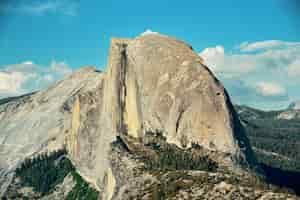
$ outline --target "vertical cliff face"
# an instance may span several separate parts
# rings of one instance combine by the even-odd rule
[[[115,140],[117,135],[130,133],[139,137],[141,129],[136,123],[139,119],[137,105],[137,91],[135,87],[135,82],[131,78],[131,73],[128,73],[129,67],[128,62],[127,47],[130,40],[124,39],[113,39],[110,48],[108,66],[108,70],[98,88],[92,93],[86,94],[82,92],[71,100],[69,104],[72,105],[71,122],[71,129],[66,128],[67,136],[68,151],[74,164],[75,164],[80,174],[102,192],[104,199],[110,199],[113,194],[115,182],[112,170],[110,166],[109,153],[111,143]]]
[[[126,71],[125,78],[126,76],[125,83],[126,90],[125,103],[125,107],[123,111],[124,121],[125,126],[127,129],[127,133],[133,137],[142,137],[142,121],[141,106],[139,89],[137,79],[137,75],[131,63],[127,61]]]
[[[71,130],[70,138],[68,140],[69,148],[68,146],[69,152],[73,157],[77,157],[77,152],[79,151],[78,146],[78,134],[80,126],[80,104],[79,97],[77,96],[74,103],[72,113]]]
[[[64,120],[65,122],[64,130],[66,147],[70,158],[76,167],[81,176],[85,178],[86,181],[90,182],[93,186],[99,190],[101,190],[100,185],[102,185],[99,177],[100,177],[99,173],[103,173],[101,175],[102,179],[105,171],[101,167],[106,165],[102,156],[105,155],[105,141],[109,143],[110,142],[106,140],[108,136],[104,130],[106,130],[102,123],[100,123],[103,114],[102,110],[104,105],[103,95],[104,91],[105,75],[104,73],[99,73],[97,82],[94,82],[93,88],[88,90],[84,87],[66,101],[63,107],[70,112],[65,112]]]
[[[201,58],[194,52],[189,45],[175,39],[156,34],[150,34],[133,40],[121,39],[113,39],[111,45],[108,72],[105,84],[106,89],[104,95],[104,109],[109,116],[104,117],[108,120],[104,125],[108,125],[108,130],[115,134],[125,133],[135,137],[142,137],[147,130],[159,130],[163,131],[168,141],[182,147],[189,146],[193,143],[197,143],[209,149],[241,156],[247,159],[251,157],[251,148],[236,117],[229,98],[223,86],[214,76],[203,63]]]
[[[108,70],[103,82],[103,90],[94,101],[102,101],[98,105],[97,132],[87,137],[81,137],[79,143],[89,140],[95,140],[95,145],[91,152],[92,156],[88,155],[84,157],[80,156],[85,150],[78,144],[79,151],[78,155],[74,154],[74,160],[82,174],[92,180],[109,200],[114,191],[115,179],[110,163],[109,156],[110,146],[117,136],[123,134],[138,138],[142,138],[145,132],[151,130],[161,130],[169,143],[176,143],[180,147],[186,147],[195,142],[209,149],[229,154],[228,159],[235,158],[232,164],[236,161],[249,163],[254,161],[251,149],[237,118],[225,89],[204,64],[199,56],[186,43],[164,36],[152,34],[131,40],[127,39],[112,39],[109,55]],[[78,106],[75,100],[73,111],[73,121],[77,121],[78,117],[76,113]],[[80,130],[77,137],[91,131],[87,128]],[[77,129],[76,123],[73,123],[72,128]],[[85,163],[87,157],[90,164]],[[87,116],[87,121],[93,120]]]
[[[132,67],[128,55],[127,48],[131,41],[127,39],[112,39],[109,59],[108,72],[106,79],[105,86],[105,91],[104,95],[105,101],[104,110],[110,115],[109,122],[104,124],[110,124],[110,128],[113,133],[127,133],[132,135],[136,137],[141,136],[141,122],[139,96],[138,92],[136,76],[135,72]]]

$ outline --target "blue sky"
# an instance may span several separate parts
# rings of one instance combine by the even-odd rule
[[[179,38],[191,44],[194,48],[207,62],[215,73],[223,82],[236,103],[245,104],[264,109],[278,109],[287,106],[289,102],[300,98],[300,94],[297,90],[300,77],[299,53],[300,31],[300,18],[297,14],[298,5],[295,0],[254,0],[250,1],[230,0],[223,1],[217,0],[204,1],[194,0],[187,1],[167,0],[138,1],[134,0],[127,1],[113,0],[102,1],[96,0],[83,1],[73,0],[5,0],[0,2],[0,97],[10,96],[46,87],[54,81],[61,78],[73,70],[86,65],[93,65],[100,69],[105,69],[110,37],[134,37],[148,29]]]

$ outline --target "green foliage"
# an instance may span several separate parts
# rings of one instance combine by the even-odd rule
[[[297,122],[286,120],[256,119],[251,121],[246,128],[246,132],[249,138],[252,145],[257,148],[266,151],[275,153],[280,155],[275,157],[273,154],[266,155],[258,152],[257,155],[258,159],[266,164],[270,164],[277,167],[283,167],[290,170],[300,170],[300,122]]]
[[[157,153],[157,159],[145,159],[146,164],[148,169],[155,170],[159,169],[162,170],[194,170],[215,171],[217,168],[217,164],[210,159],[206,156],[200,156],[194,155],[191,151],[187,150],[186,151],[178,148],[172,145],[166,145],[165,147],[160,149]]]
[[[22,164],[16,171],[16,176],[20,178],[22,186],[32,187],[35,192],[39,192],[43,196],[48,194],[52,192],[58,184],[62,183],[64,179],[67,175],[71,173],[75,182],[75,185],[69,193],[66,199],[71,200],[98,200],[99,193],[86,182],[82,178],[76,171],[70,160],[65,156],[67,151],[63,150],[59,150],[54,152],[50,154],[41,154],[34,158],[30,159],[26,159]]]
[[[80,175],[76,172],[74,170],[72,173],[73,177],[75,180],[76,184],[73,188],[68,194],[66,198],[66,200],[97,200],[99,195],[99,192],[94,189],[95,188],[90,187],[88,183],[84,181]]]
[[[200,155],[197,151],[201,150],[201,146],[197,144],[192,143],[192,148],[186,149],[182,149],[177,147],[176,145],[168,144],[165,139],[159,131],[158,131],[151,133],[152,132],[147,132],[144,139],[148,141],[145,145],[150,147],[154,150],[156,155],[150,158],[147,154],[144,158],[144,162],[146,163],[146,167],[151,170],[196,170],[215,171],[217,168],[217,164],[213,161],[207,156]]]
[[[27,186],[32,187],[37,192],[39,192],[43,195],[54,189],[57,184],[62,183],[65,177],[69,172],[74,170],[74,169],[70,161],[66,158],[64,156],[66,152],[63,150],[59,150],[61,151],[56,151],[48,155],[46,154],[42,154],[32,159],[26,159],[21,166],[21,167],[16,170],[16,176],[21,178],[21,182],[22,186]]]
[[[236,110],[244,110],[240,114],[240,118],[245,124],[244,126],[248,137],[252,146],[258,150],[255,151],[259,162],[279,168],[286,170],[300,171],[300,119],[286,120],[276,118],[281,111],[271,111],[267,112],[258,110],[243,106],[236,106]]]

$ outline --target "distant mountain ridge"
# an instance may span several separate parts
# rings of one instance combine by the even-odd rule
[[[235,107],[244,126],[248,137],[258,160],[262,165],[266,172],[268,177],[274,182],[294,188],[297,193],[300,194],[300,118],[299,110],[294,110],[288,109],[277,111],[264,111],[245,106],[240,106],[236,105]]]
[[[286,109],[278,110],[274,110],[268,111],[262,110],[248,106],[244,105],[235,105],[235,107],[237,110],[238,114],[243,115],[243,116],[253,118],[251,119],[260,118],[276,119],[289,120],[296,120],[300,119],[300,110],[293,108],[297,108],[298,107],[293,104],[293,106],[290,106]]]
[[[259,160],[262,162],[268,161],[266,163],[287,170],[295,170],[300,172],[300,126],[300,117],[287,118],[279,117],[285,114],[290,113],[297,113],[298,111],[291,110],[271,111],[264,111],[256,109],[246,106],[242,106],[236,105],[235,107],[244,126],[247,134]],[[281,162],[276,161],[277,157]]]
[[[288,109],[299,110],[300,110],[300,100],[298,101],[293,102],[289,105]]]

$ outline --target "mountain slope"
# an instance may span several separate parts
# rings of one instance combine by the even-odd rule
[[[299,182],[300,176],[300,122],[299,118],[285,119],[278,118],[278,116],[291,110],[273,111],[263,111],[243,106],[236,106],[236,109],[240,116],[257,158],[266,173],[267,179],[275,184],[287,187],[292,188],[300,195],[300,184]]]
[[[4,104],[0,105],[0,143],[1,147],[0,168],[0,179],[1,193],[5,191],[7,180],[10,180],[15,169],[25,158],[41,152],[58,150],[63,148],[65,140],[64,129],[69,129],[70,125],[70,120],[66,116],[71,112],[68,107],[68,103],[73,101],[75,95],[83,94],[94,91],[101,85],[103,75],[90,68],[85,68],[76,72],[64,80],[59,82],[50,88],[44,91],[14,99]]]
[[[287,170],[291,170],[300,171],[300,156],[300,120],[296,118],[288,120],[278,118],[277,116],[287,111],[263,111],[251,108],[244,106],[236,106],[237,111],[242,121],[245,128],[246,128],[246,132],[255,151],[258,156],[259,160],[264,163],[270,165]]]

